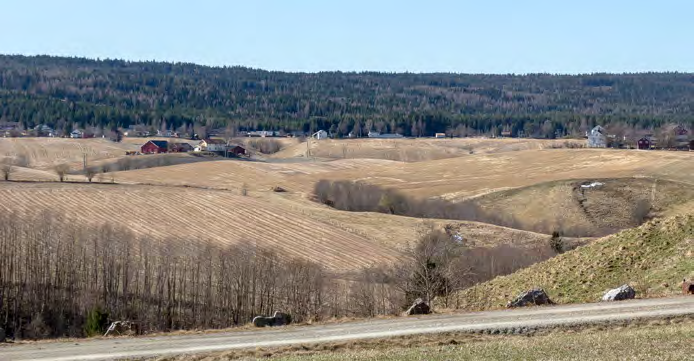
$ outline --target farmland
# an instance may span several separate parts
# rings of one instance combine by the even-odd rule
[[[591,263],[598,253],[630,253],[607,261],[648,280],[653,295],[668,294],[658,286],[672,273],[680,273],[691,265],[675,255],[691,237],[676,230],[689,228],[694,193],[692,153],[686,152],[657,152],[561,147],[557,141],[467,139],[331,140],[310,142],[311,156],[293,154],[308,144],[283,138],[278,153],[261,153],[262,141],[234,140],[253,147],[250,157],[231,159],[197,153],[126,155],[144,141],[140,138],[113,143],[103,139],[0,139],[0,150],[16,161],[7,181],[0,183],[0,231],[26,243],[5,240],[4,259],[17,259],[38,271],[29,274],[7,262],[0,264],[9,278],[23,277],[33,288],[5,287],[17,305],[32,297],[33,302],[11,313],[11,326],[25,337],[41,338],[84,334],[85,317],[101,304],[119,318],[138,317],[150,331],[196,328],[220,328],[247,323],[253,315],[280,307],[303,321],[398,314],[405,303],[412,273],[406,269],[423,239],[443,240],[453,254],[444,274],[447,287],[436,308],[493,308],[509,296],[504,290],[532,284],[563,290],[556,298],[560,302],[584,301],[575,293],[579,286],[563,284],[560,280],[587,277],[591,297],[611,283],[627,281],[625,274],[611,275],[603,263]],[[90,183],[81,171],[85,155],[89,165],[99,170]],[[662,218],[675,225],[660,233],[651,226]],[[351,157],[333,153],[343,147],[360,147]],[[69,165],[65,182],[58,182],[58,165]],[[397,198],[406,211],[380,207]],[[40,275],[64,272],[72,277],[46,280]],[[648,253],[640,253],[637,233],[644,235]],[[383,147],[397,150],[407,157],[388,156]],[[594,239],[645,223],[649,224],[600,239]],[[327,186],[338,189],[326,197],[321,187]],[[52,290],[34,298],[31,293],[45,288]],[[35,316],[39,309],[45,309],[45,320]],[[334,195],[348,202],[347,206],[335,202]],[[32,319],[32,324],[22,326],[22,319]],[[550,275],[543,273],[546,268],[558,270]],[[406,154],[422,154],[421,160]],[[71,297],[76,288],[81,298]],[[593,268],[578,270],[577,264]]]
[[[439,226],[452,225],[474,245],[509,244],[532,247],[545,243],[551,230],[576,228],[590,230],[575,236],[593,236],[606,229],[613,231],[635,226],[630,208],[640,199],[654,200],[652,216],[677,214],[689,210],[694,174],[692,154],[683,152],[656,152],[554,148],[561,142],[505,139],[376,139],[311,141],[325,158],[292,157],[294,150],[304,149],[307,144],[290,139],[282,141],[283,150],[270,156],[260,154],[255,161],[203,159],[184,154],[135,157],[142,159],[168,158],[162,166],[98,174],[94,181],[103,185],[58,184],[52,167],[60,162],[72,164],[75,173],[82,163],[83,149],[89,149],[89,160],[93,165],[115,164],[144,141],[140,138],[126,138],[121,144],[102,139],[73,140],[69,139],[26,138],[22,139],[0,139],[0,147],[8,154],[29,154],[30,163],[16,169],[14,179],[50,182],[33,184],[5,183],[0,186],[0,199],[5,210],[33,211],[39,208],[53,209],[85,223],[116,222],[137,232],[161,239],[176,235],[223,244],[253,242],[284,250],[289,254],[315,260],[331,269],[349,271],[368,265],[393,262],[401,256],[400,250],[415,240],[418,229],[427,221]],[[321,181],[359,181],[397,191],[418,199],[441,199],[454,203],[470,201],[501,215],[513,215],[519,223],[503,223],[504,227],[477,222],[417,219],[379,213],[344,212],[314,202],[314,186]],[[415,162],[379,158],[383,147],[409,151],[432,151],[448,154],[447,158]],[[589,192],[585,201],[593,215],[589,217],[577,206],[575,189],[579,183],[608,178],[606,188]],[[331,159],[342,146],[361,150],[344,159]],[[84,177],[76,173],[67,179],[84,183]],[[270,191],[279,186],[284,192]]]

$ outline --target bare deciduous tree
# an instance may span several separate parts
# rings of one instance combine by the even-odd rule
[[[91,168],[85,168],[85,176],[90,184],[92,181],[92,180],[97,173],[97,170],[94,168],[89,167]]]
[[[55,171],[58,177],[60,182],[62,182],[65,180],[66,176],[69,171],[69,166],[66,164],[59,164],[54,167],[54,171]]]
[[[0,164],[0,170],[3,174],[3,178],[6,182],[10,180],[10,175],[13,173],[14,169],[14,160],[9,157],[5,157]]]
[[[460,288],[468,274],[469,270],[462,257],[464,248],[455,242],[444,232],[436,229],[430,224],[426,224],[419,231],[419,237],[416,243],[406,249],[407,260],[394,268],[394,279],[399,281],[398,285],[410,301],[420,297],[431,306],[434,298],[440,296],[447,297]]]

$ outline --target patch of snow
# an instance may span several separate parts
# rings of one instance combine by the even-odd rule
[[[593,182],[589,184],[582,184],[581,187],[585,189],[598,187],[604,185],[604,183],[598,182]]]

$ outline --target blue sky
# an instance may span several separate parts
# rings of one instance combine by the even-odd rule
[[[321,1],[297,0],[254,1],[68,0],[63,1],[5,0],[0,7],[0,54],[44,54],[139,60],[183,61],[211,65],[240,65],[273,70],[298,71],[352,71],[496,73],[527,73],[538,72],[561,73],[666,71],[694,71],[694,1],[585,0],[581,1],[457,1],[325,0]]]

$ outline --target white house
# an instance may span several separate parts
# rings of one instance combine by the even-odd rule
[[[607,137],[606,132],[604,128],[598,125],[589,132],[588,137],[587,144],[589,148],[607,148]]]
[[[328,134],[327,132],[323,130],[319,130],[312,135],[312,138],[319,140],[326,139],[328,138]]]
[[[199,148],[202,150],[213,152],[224,152],[226,147],[226,141],[225,141],[221,139],[205,139],[199,142]]]

